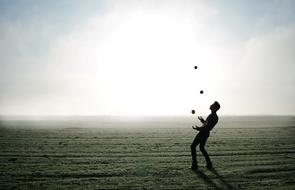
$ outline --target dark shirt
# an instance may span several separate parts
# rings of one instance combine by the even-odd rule
[[[200,129],[200,132],[210,132],[214,127],[217,123],[218,122],[218,118],[217,114],[210,114],[206,119],[206,120],[203,125]]]

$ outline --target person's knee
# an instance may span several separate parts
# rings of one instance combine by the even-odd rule
[[[195,144],[191,144],[190,148],[191,146],[191,150],[193,150],[197,147],[196,146]]]
[[[205,147],[204,146],[200,146],[200,151],[202,152],[206,152]]]

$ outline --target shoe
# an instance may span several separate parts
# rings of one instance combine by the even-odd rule
[[[198,165],[195,164],[191,166],[192,171],[193,170],[197,170],[198,169]]]
[[[209,163],[205,166],[209,169],[213,168],[212,167],[212,163]]]

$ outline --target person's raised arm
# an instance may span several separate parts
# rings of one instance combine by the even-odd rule
[[[206,121],[201,117],[203,116],[198,116],[198,119],[204,124]]]

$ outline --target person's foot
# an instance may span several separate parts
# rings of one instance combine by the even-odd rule
[[[212,167],[212,163],[207,163],[206,167],[209,169],[213,168]]]
[[[191,167],[192,170],[197,170],[198,169],[198,165],[197,164],[193,164]]]

